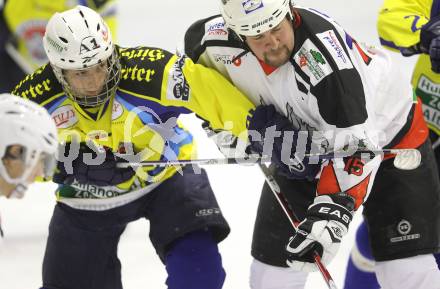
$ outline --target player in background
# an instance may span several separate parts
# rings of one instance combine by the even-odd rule
[[[217,72],[194,63],[187,57],[174,55],[160,48],[140,46],[135,48],[120,47],[113,42],[109,28],[99,14],[84,6],[53,15],[47,25],[43,43],[49,62],[21,81],[14,91],[17,95],[31,100],[46,108],[56,122],[60,141],[66,144],[53,180],[61,185],[56,192],[58,200],[51,219],[43,266],[43,289],[122,289],[120,266],[117,249],[120,236],[129,222],[142,218],[150,220],[150,239],[168,274],[166,282],[169,289],[218,289],[222,287],[225,277],[217,244],[229,234],[229,227],[220,210],[204,170],[194,167],[157,166],[120,168],[119,164],[128,161],[150,160],[161,161],[196,158],[192,135],[177,123],[179,114],[194,112],[216,128],[223,128],[228,121],[235,123],[232,129],[234,136],[246,131],[246,118],[254,105]]]
[[[394,0],[385,0],[380,12],[377,26],[381,43],[384,47],[407,56],[417,55],[418,59],[414,68],[412,78],[412,85],[416,95],[421,98],[424,116],[429,128],[430,137],[434,150],[437,167],[440,163],[440,73],[440,29],[440,7],[436,1],[428,0],[416,1]],[[380,289],[375,272],[375,263],[372,255],[368,238],[368,229],[366,224],[362,223],[357,230],[355,244],[352,250],[348,264],[345,280],[345,289]],[[440,267],[440,255],[438,252],[434,257]],[[406,234],[412,232],[411,227]]]
[[[47,62],[47,58],[43,48],[43,37],[46,25],[53,13],[63,11],[79,5],[87,6],[99,12],[108,24],[115,38],[116,26],[116,1],[112,0],[34,0],[30,1],[16,0],[4,0],[3,7],[0,4],[0,67],[9,73],[1,73],[0,86],[0,93],[5,92],[10,92],[14,87],[25,75],[30,73]]]
[[[7,198],[22,198],[29,185],[38,177],[50,178],[56,166],[55,153],[56,155],[58,145],[56,128],[53,121],[45,109],[34,103],[9,94],[0,94],[0,124],[2,128],[0,142],[0,196],[4,196]],[[0,235],[3,235],[3,233],[0,226]]]
[[[306,157],[301,165],[287,166],[288,158],[297,158],[295,148],[283,151],[281,137],[273,139],[274,154],[272,160],[275,177],[293,209],[302,221],[297,232],[293,230],[266,183],[261,196],[254,231],[252,247],[251,289],[303,288],[309,271],[316,270],[312,255],[315,250],[321,255],[324,264],[328,264],[336,254],[341,240],[346,233],[353,214],[360,205],[364,202],[364,214],[369,223],[374,255],[380,262],[380,282],[384,288],[437,288],[440,283],[440,274],[431,255],[439,249],[440,221],[440,186],[434,158],[420,104],[414,99],[410,84],[399,84],[399,69],[392,65],[385,51],[361,44],[331,19],[315,10],[298,7],[287,0],[221,0],[221,16],[212,16],[198,21],[189,28],[185,36],[185,51],[194,61],[216,69],[248,96],[257,107],[250,120],[249,129],[264,133],[274,128],[289,131],[309,131],[309,137],[301,140],[309,146],[311,141],[329,153],[349,147],[366,149],[389,148],[418,148],[424,160],[416,170],[405,171],[394,168],[392,156],[376,156],[370,160],[355,156],[327,161],[318,166]],[[417,242],[389,242],[400,237],[396,228],[403,219],[409,221]],[[251,146],[254,151],[265,154],[264,143],[251,137]],[[296,144],[300,137],[295,133],[286,138]]]

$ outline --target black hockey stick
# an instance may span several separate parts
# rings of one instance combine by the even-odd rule
[[[254,156],[231,158],[218,158],[206,159],[184,160],[173,160],[163,161],[159,160],[155,161],[132,161],[133,156],[129,156],[121,154],[115,154],[119,157],[128,161],[119,163],[118,162],[118,167],[123,168],[130,167],[157,166],[161,167],[168,166],[197,165],[210,165],[233,164],[245,164],[250,165],[258,163],[270,163],[270,158],[266,157]],[[371,158],[379,154],[395,154],[394,162],[394,166],[399,169],[406,170],[411,170],[416,168],[420,165],[421,159],[420,152],[416,149],[384,149],[372,151],[366,150],[341,151],[324,154],[306,154],[305,157],[315,157],[324,160],[347,157],[355,154],[362,157]]]
[[[270,188],[281,207],[283,211],[287,217],[293,228],[296,232],[297,225],[295,223],[301,222],[292,209],[283,193],[281,191],[280,187],[271,173],[269,169],[266,165],[260,163],[259,165]],[[314,254],[314,262],[319,270],[329,289],[338,289],[334,281],[329,272],[325,266],[321,261],[320,255],[315,251]]]

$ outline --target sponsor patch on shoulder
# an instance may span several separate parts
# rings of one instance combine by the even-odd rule
[[[190,93],[190,89],[188,84],[183,74],[183,67],[185,63],[185,56],[181,56],[183,57],[179,57],[173,65],[168,74],[167,89],[167,99],[174,100],[185,101],[189,101]]]
[[[309,77],[312,85],[316,85],[325,77],[333,72],[332,68],[325,57],[315,45],[308,39],[304,42],[302,46],[294,56],[294,60],[298,65]]]
[[[213,38],[223,40],[227,40],[228,38],[228,33],[223,19],[217,18],[215,18],[205,23],[205,38],[209,39]]]
[[[317,36],[325,46],[331,54],[337,65],[340,70],[353,68],[351,61],[348,56],[345,52],[343,47],[336,36],[334,30],[329,30],[322,33],[318,33]]]

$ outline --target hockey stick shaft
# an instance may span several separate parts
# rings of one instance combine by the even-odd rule
[[[150,166],[172,166],[195,165],[213,165],[236,164],[246,164],[248,165],[258,163],[269,163],[271,158],[256,156],[254,157],[223,158],[202,159],[188,160],[149,161],[131,162],[126,162],[118,163],[118,167],[123,168],[129,167]],[[324,154],[315,153],[305,155],[305,157],[315,157],[324,160],[347,157],[356,154],[360,155],[365,154],[373,155],[382,154],[395,154],[397,155],[404,152],[413,151],[415,149],[384,149],[382,150],[377,150],[373,151],[365,150],[351,151],[353,152],[345,151],[341,151]],[[124,155],[117,154],[117,156],[125,159]]]
[[[269,169],[266,165],[260,163],[259,165],[272,192],[292,226],[295,231],[300,220],[299,219],[289,204],[285,196],[282,192],[278,184]],[[329,289],[337,289],[336,285],[331,275],[325,266],[321,261],[320,255],[316,252],[314,252],[314,262],[321,274]]]

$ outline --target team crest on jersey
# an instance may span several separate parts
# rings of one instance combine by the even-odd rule
[[[51,113],[51,116],[54,121],[58,129],[63,128],[61,129],[69,128],[75,125],[78,121],[74,108],[70,105],[66,105],[58,108]]]
[[[20,38],[24,40],[25,44],[30,56],[32,57],[32,60],[40,64],[46,63],[47,59],[42,40],[45,32],[45,28],[47,24],[47,20],[38,20],[34,19],[29,21],[24,22],[17,27],[15,32]]]
[[[302,46],[299,50],[294,56],[294,60],[309,77],[311,82],[314,86],[318,84],[322,79],[333,72],[333,71],[324,55],[320,51],[310,40],[306,40]]]
[[[114,100],[113,104],[112,117],[112,121],[116,120],[117,119],[123,114],[124,110],[122,106],[118,101]]]
[[[264,7],[262,0],[246,0],[242,2],[242,5],[246,14],[248,14],[254,12],[254,11],[263,7]]]
[[[332,56],[340,70],[353,68],[352,64],[348,56],[345,52],[343,47],[338,39],[335,34],[333,30],[329,30],[322,33],[317,34],[317,36],[325,46]]]

